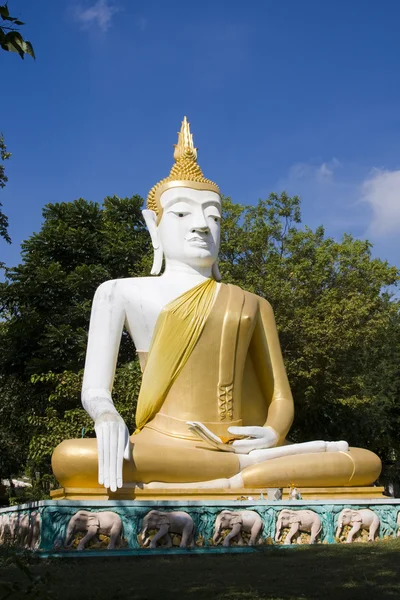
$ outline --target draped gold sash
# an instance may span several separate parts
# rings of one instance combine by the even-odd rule
[[[154,418],[161,408],[170,388],[182,370],[201,334],[214,302],[217,285],[216,280],[208,279],[189,290],[165,306],[161,312],[157,320],[144,372],[136,410],[136,421],[137,429],[135,433],[139,432],[147,422]]]

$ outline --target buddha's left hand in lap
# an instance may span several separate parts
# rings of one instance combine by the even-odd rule
[[[254,450],[265,449],[275,447],[279,438],[278,434],[272,427],[268,426],[263,427],[257,426],[251,426],[239,427],[233,426],[228,428],[229,433],[236,437],[245,437],[245,439],[241,439],[235,440],[232,444],[235,450],[235,453],[242,454],[247,454]]]

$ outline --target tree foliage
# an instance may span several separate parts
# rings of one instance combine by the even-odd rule
[[[22,246],[23,263],[16,267],[6,269],[6,282],[0,284],[0,309],[7,323],[7,334],[0,345],[0,371],[25,376],[52,371],[56,373],[66,370],[78,371],[83,366],[92,298],[99,284],[109,279],[137,275],[143,272],[142,261],[149,251],[149,241],[141,213],[142,199],[138,196],[122,199],[115,197],[106,197],[103,206],[80,199],[73,202],[49,204],[43,210],[44,223],[40,232],[32,235]],[[131,354],[132,347],[125,336],[120,360],[124,363]]]
[[[7,216],[3,213],[2,208],[2,204],[0,201],[0,235],[6,242],[11,243],[11,239],[8,233],[8,220]],[[10,158],[11,153],[7,151],[3,135],[0,133],[0,160],[4,162]],[[5,173],[5,169],[4,164],[0,163],[0,188],[4,188],[8,180],[8,178]]]
[[[7,2],[5,5],[0,5],[0,16],[2,24],[0,27],[0,48],[6,51],[18,53],[23,60],[26,54],[34,58],[36,57],[31,43],[23,38],[18,28],[25,24],[17,18],[10,15]]]
[[[149,241],[141,213],[142,199],[138,196],[120,199],[114,196],[105,198],[103,206],[81,199],[68,203],[48,204],[43,211],[44,221],[40,232],[32,235],[22,246],[23,261],[18,267],[5,269],[6,281],[0,284],[0,315],[2,319],[0,330],[0,385],[8,407],[14,406],[24,428],[20,443],[23,450],[19,468],[27,461],[30,437],[35,434],[30,445],[30,460],[36,462],[36,470],[49,470],[50,447],[61,441],[63,435],[80,436],[82,427],[86,427],[86,435],[92,433],[92,427],[80,407],[79,392],[79,373],[83,368],[92,298],[97,287],[104,281],[115,278],[141,275],[149,255]],[[137,365],[128,366],[134,359],[134,349],[128,335],[124,332],[119,359],[119,367],[125,365],[117,381],[125,374],[136,373]],[[11,445],[15,436],[11,422],[0,419],[0,429]],[[127,392],[127,402],[132,400],[132,394]],[[48,435],[48,444],[44,445],[44,434]],[[15,381],[22,386],[20,393]]]
[[[377,452],[386,460],[400,453],[400,440],[397,432],[400,424],[399,392],[400,334],[399,302],[389,293],[399,280],[399,271],[385,262],[371,256],[371,243],[345,235],[339,242],[326,236],[322,226],[314,231],[307,227],[301,228],[300,200],[283,194],[270,194],[267,200],[259,201],[256,206],[244,207],[225,202],[224,234],[220,267],[225,278],[267,299],[274,308],[285,362],[296,405],[295,421],[290,435],[296,441],[319,439],[345,439],[353,445],[366,447]]]
[[[76,438],[94,435],[94,424],[92,420],[82,407],[80,400],[82,384],[83,370],[77,372],[67,371],[58,374],[50,372],[46,374],[32,376],[31,381],[35,384],[50,384],[52,390],[48,397],[48,405],[43,414],[34,413],[27,418],[35,433],[31,438],[29,446],[28,459],[34,462],[47,463],[55,447],[65,439]],[[113,401],[118,411],[124,419],[130,431],[134,430],[134,417],[141,379],[140,367],[137,360],[133,360],[117,368],[113,390]]]
[[[0,5],[0,32],[0,48],[5,51],[18,53],[23,60],[26,53],[35,59],[34,51],[31,43],[23,38],[18,28],[25,24],[17,18],[10,15],[7,2],[5,5]],[[8,219],[2,210],[2,204],[0,201],[0,235],[6,242],[11,243],[11,239],[8,232]],[[0,133],[0,161],[4,161],[10,158],[11,154],[7,151],[3,135]],[[0,163],[0,187],[3,188],[8,180],[5,171],[4,165]],[[1,262],[0,266],[4,266]]]

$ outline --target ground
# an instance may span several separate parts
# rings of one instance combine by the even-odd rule
[[[306,546],[289,548],[261,547],[254,553],[230,555],[214,555],[82,558],[74,559],[30,560],[3,549],[0,555],[0,599],[36,598],[54,600],[118,600],[177,600],[181,598],[186,600],[343,600],[394,599],[400,597],[400,539],[367,544]]]

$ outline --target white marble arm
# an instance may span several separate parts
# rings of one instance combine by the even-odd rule
[[[96,291],[92,305],[85,365],[82,389],[82,405],[94,421],[102,414],[106,412],[117,413],[112,400],[111,395],[119,348],[125,317],[123,299],[117,289],[118,281],[112,280],[101,284]]]
[[[122,418],[118,413],[113,403],[111,395],[119,348],[125,317],[125,312],[123,296],[119,293],[117,280],[101,283],[95,294],[92,306],[85,366],[82,390],[82,405],[95,422],[95,428],[98,445],[99,476],[99,483],[114,491],[123,484],[122,475],[123,458],[129,458],[129,432]]]

